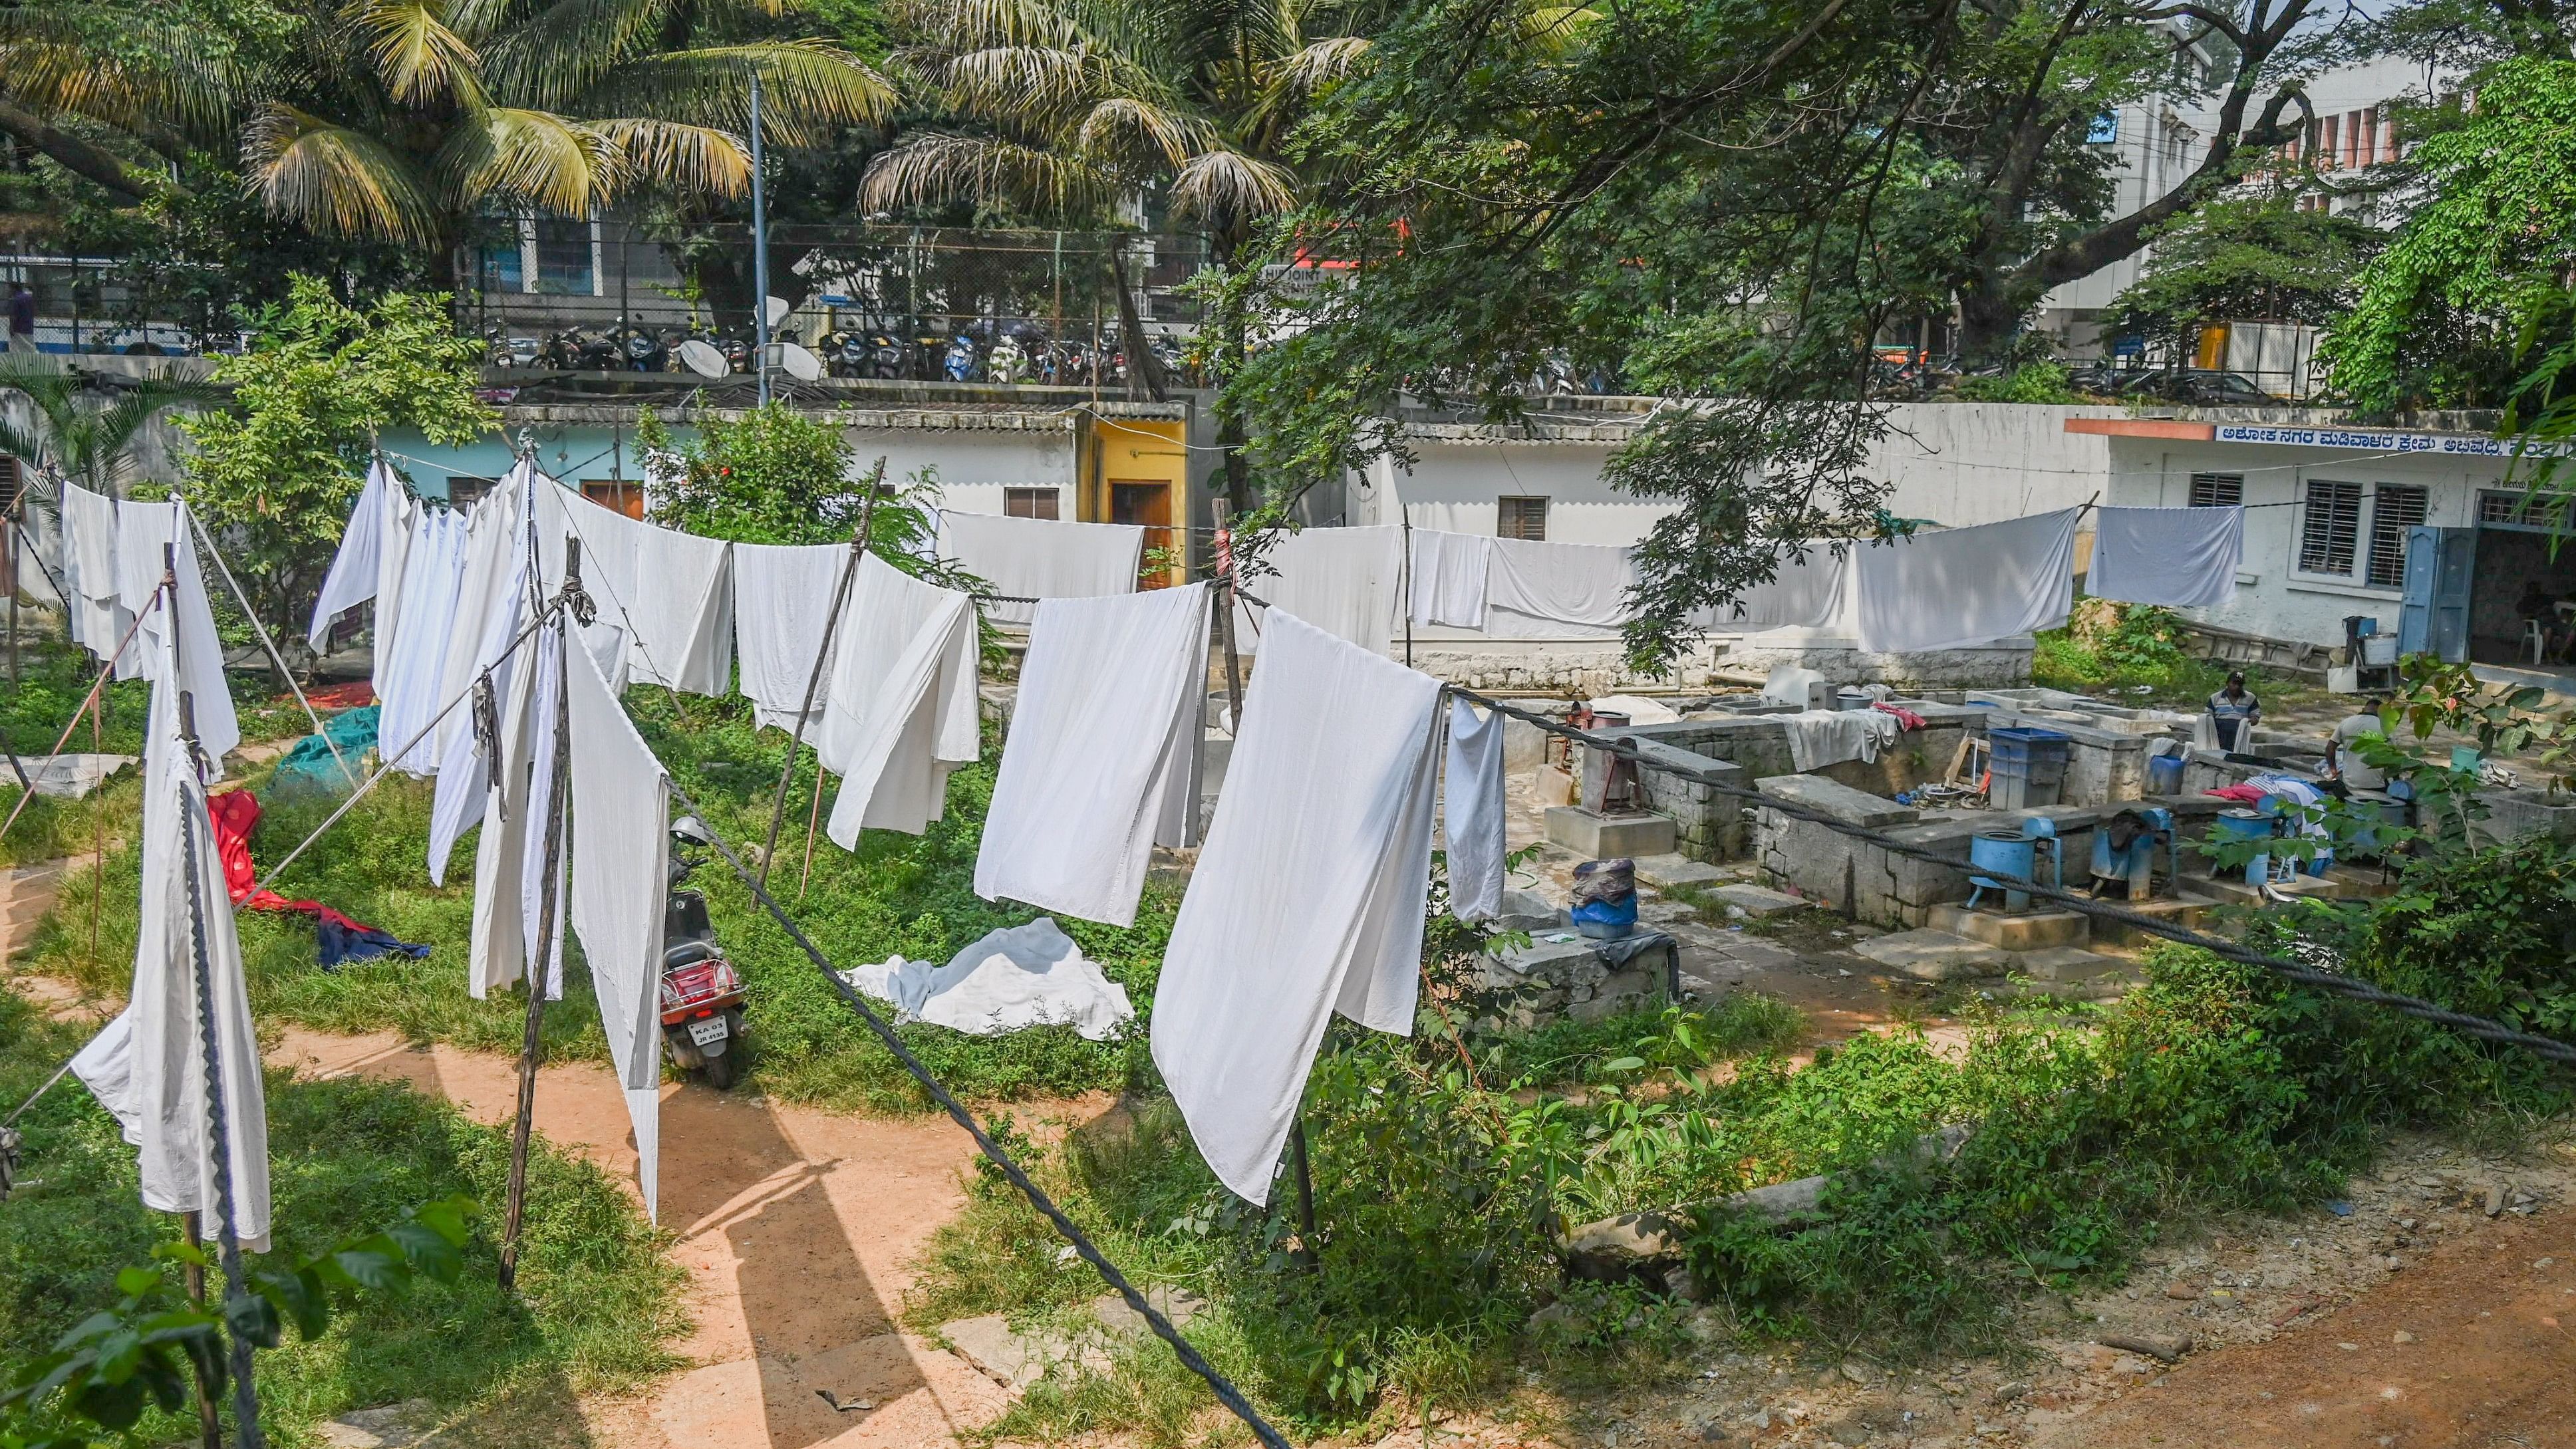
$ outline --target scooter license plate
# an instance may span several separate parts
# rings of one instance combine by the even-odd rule
[[[725,1040],[730,1033],[725,1017],[718,1016],[689,1023],[687,1028],[693,1044],[704,1046]]]

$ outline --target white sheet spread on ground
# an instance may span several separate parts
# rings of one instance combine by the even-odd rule
[[[133,1089],[133,1010],[130,1006],[108,1022],[73,1058],[69,1067],[103,1108],[119,1121],[124,1141],[138,1148],[142,1142],[141,1113]]]
[[[2243,508],[2210,507],[2158,508],[2105,506],[2096,511],[2094,548],[2088,572],[2087,592],[2100,598],[2171,607],[2207,607],[2227,603],[2233,598],[2243,550]]]
[[[1038,1025],[1069,1025],[1086,1040],[1106,1041],[1134,1016],[1124,988],[1108,979],[1050,917],[1042,916],[1023,925],[994,931],[958,952],[944,967],[895,956],[885,962],[859,965],[845,975],[855,989],[897,1006],[900,1020],[924,1021],[974,1035],[998,1035]]]
[[[477,845],[469,966],[469,995],[480,1000],[519,981],[537,951],[537,926],[541,915],[546,807],[553,779],[562,634],[549,625],[523,646],[530,666],[517,672],[501,718],[502,767],[495,772]],[[556,899],[557,926],[548,952],[547,999],[560,999],[564,897],[559,889]],[[569,854],[558,854],[558,879]]]
[[[1907,540],[1856,545],[1858,643],[1868,653],[1902,653],[1967,647],[2026,635],[2063,624],[2071,607],[2074,535],[2080,509],[2069,509],[1996,523],[1949,530],[1919,532]]]
[[[1264,1203],[1318,1044],[1333,1010],[1382,1032],[1410,1033],[1415,1007],[1439,754],[1439,680],[1398,665],[1274,608],[1265,622],[1267,648],[1247,690],[1244,718],[1206,843],[1169,940],[1152,1023],[1152,1052],[1205,1160],[1229,1189]]]
[[[999,594],[1042,599],[1095,597],[1135,592],[1147,529],[1135,525],[1087,523],[941,511],[937,553],[991,583]],[[1000,601],[988,606],[991,618],[1025,624],[1033,618],[1034,606]]]
[[[1413,624],[1484,629],[1487,617],[1488,581],[1492,566],[1494,537],[1421,529],[1411,531],[1410,611]]]
[[[1823,709],[1773,716],[1786,730],[1793,767],[1802,773],[1850,760],[1875,761],[1883,747],[1894,742],[1903,728],[1895,716],[1878,710]]]
[[[60,523],[66,540],[62,551],[63,587],[73,596],[66,601],[73,638],[104,663],[132,621],[132,615],[122,610],[117,586],[116,539],[117,515],[115,500],[66,482],[62,487]]]
[[[1498,713],[1479,714],[1465,699],[1450,700],[1442,805],[1447,878],[1452,914],[1462,921],[1492,920],[1499,915],[1505,880],[1507,801],[1504,772],[1505,717]]]
[[[422,506],[415,511],[401,579],[400,601],[388,640],[380,630],[373,670],[374,689],[380,701],[379,749],[406,773],[424,777],[435,772],[438,756],[435,736],[422,736],[443,702],[439,692],[463,583],[469,534],[467,516],[450,508]],[[407,752],[395,754],[418,737]]]
[[[1242,588],[1270,604],[1328,633],[1379,654],[1386,654],[1400,599],[1403,561],[1402,530],[1391,526],[1311,527],[1273,541],[1262,560],[1277,573],[1245,576]],[[1237,618],[1237,649],[1254,653],[1265,640],[1251,617]]]
[[[1131,926],[1154,844],[1184,845],[1197,799],[1196,759],[1210,626],[1209,586],[1205,583],[1120,597],[1046,600],[1037,607],[1010,728],[981,839],[973,888],[983,899],[1012,899],[1084,919]]]
[[[970,595],[918,582],[870,553],[863,558],[837,633],[830,695],[816,741],[823,767],[843,776],[829,819],[828,836],[846,849],[855,849],[862,827],[918,834],[942,814],[949,771],[978,759],[977,636]]]
[[[585,650],[572,649],[565,661],[571,734],[572,858],[570,876],[570,917],[593,976],[602,1019],[633,1126],[642,1199],[657,1222],[660,1044],[659,991],[669,826],[669,780]]]
[[[734,544],[736,654],[742,691],[752,700],[758,725],[793,732],[803,705],[842,572],[852,554],[847,544],[772,545]],[[829,683],[828,663],[817,691],[808,726],[820,720]]]
[[[519,660],[511,648],[528,614],[528,540],[525,522],[539,478],[524,459],[477,503],[469,528],[468,554],[460,600],[442,671],[440,702],[470,693],[479,679],[488,676],[496,705],[507,700]],[[438,761],[426,866],[433,884],[442,885],[455,841],[482,817],[488,794],[487,765],[475,726],[475,706],[469,701],[450,711],[437,727]]]
[[[270,1214],[265,1115],[260,1056],[249,1008],[233,910],[198,779],[183,743],[166,639],[147,727],[140,879],[141,906],[130,1012],[133,1018],[132,1095],[139,1121],[139,1179],[144,1205],[164,1212],[205,1212],[204,1235],[214,1237],[214,1161],[208,1128],[208,1092],[200,1028],[197,953],[205,954],[230,1166],[232,1222],[246,1250],[266,1251]]]
[[[1783,628],[1828,628],[1841,605],[1845,592],[1850,546],[1838,557],[1833,543],[1812,541],[1780,550],[1774,580],[1744,590],[1735,601],[1710,608],[1704,622],[1716,632],[1757,632]]]
[[[320,589],[308,632],[308,644],[318,653],[339,616],[377,594],[388,512],[386,492],[403,488],[386,461],[380,457],[372,462],[344,526],[342,539]]]
[[[1488,606],[1550,623],[1616,629],[1628,618],[1627,592],[1637,580],[1630,548],[1623,546],[1560,543],[1498,538],[1493,541],[1492,567],[1488,584]]]

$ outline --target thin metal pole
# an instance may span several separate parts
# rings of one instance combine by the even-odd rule
[[[1414,557],[1411,545],[1411,530],[1409,512],[1399,496],[1397,503],[1402,533],[1403,560],[1402,569],[1403,588],[1402,603],[1404,638],[1404,661],[1409,668],[1413,663]]]
[[[881,455],[870,475],[860,518],[836,591],[804,696],[803,705],[794,723],[791,741],[774,795],[772,818],[760,863],[760,879],[764,887],[782,825],[787,792],[801,751],[806,725],[813,711],[822,678],[832,652],[838,620],[845,607],[860,561],[867,551],[874,512],[887,467],[887,459]]]
[[[206,940],[206,913],[211,908],[201,888],[199,825],[203,809],[183,811],[180,820],[188,896],[197,1021],[207,1113],[207,1138],[219,1262],[224,1276],[226,1309],[247,1298],[235,1214],[223,1061],[214,1014],[211,962]],[[228,1335],[238,1438],[242,1449],[264,1449],[253,1380],[252,1345],[237,1329]],[[187,756],[177,764],[193,770],[199,753],[192,694],[182,691],[178,697],[179,725]],[[175,542],[164,545],[163,603],[166,621],[175,620]],[[170,627],[171,688],[183,677],[176,665],[180,630]]]
[[[568,665],[571,642],[560,614],[554,621],[558,639],[553,771],[547,800],[536,954],[523,971],[527,1000],[518,1070],[517,1111],[513,1129],[503,1243],[499,1259],[498,1284],[505,1293],[514,1289],[524,1218],[526,1179],[537,1075],[541,1054],[541,1028],[553,953],[557,895],[569,771]],[[579,545],[567,539],[567,588],[579,586]]]
[[[768,311],[769,286],[761,110],[762,95],[759,72],[756,67],[750,73],[749,106],[752,206],[753,211],[756,332],[758,341],[757,377],[759,405],[766,407],[771,399],[769,373],[770,327]]]

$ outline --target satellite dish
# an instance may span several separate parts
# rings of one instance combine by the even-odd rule
[[[825,372],[820,360],[813,352],[795,343],[782,343],[779,366],[797,381],[812,382],[820,380]]]
[[[717,348],[701,340],[688,339],[681,342],[678,349],[680,360],[690,370],[705,378],[720,379],[730,376],[730,367],[724,354]]]
[[[787,300],[774,296],[768,296],[766,300],[767,320],[768,326],[773,329],[780,327],[792,312],[791,304]]]

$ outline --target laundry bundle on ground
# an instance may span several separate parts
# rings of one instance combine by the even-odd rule
[[[1136,525],[1065,522],[941,510],[937,553],[992,585],[998,594],[1040,599],[1083,598],[1135,592],[1147,529]],[[1026,624],[1034,616],[1031,604],[998,601],[990,609],[993,619]]]
[[[1041,1025],[1071,1025],[1084,1040],[1106,1041],[1134,1017],[1124,988],[1109,980],[1049,916],[1022,925],[994,931],[960,951],[943,967],[894,956],[886,962],[856,967],[845,976],[856,989],[897,1006],[900,1020],[920,1020],[975,1035],[997,1035]]]
[[[406,942],[312,899],[289,899],[272,890],[257,889],[257,873],[250,849],[250,838],[262,813],[260,801],[248,789],[234,789],[207,797],[207,810],[230,904],[243,909],[306,914],[314,918],[318,966],[330,973],[344,964],[394,954],[420,959],[430,955],[430,946]]]
[[[1263,1203],[1327,1020],[1336,1011],[1378,1031],[1410,1033],[1416,1001],[1441,740],[1441,683],[1274,608],[1265,618],[1265,650],[1250,685],[1223,793],[1167,946],[1151,1030],[1152,1053],[1205,1159],[1230,1190]],[[1461,806],[1461,785],[1482,778],[1472,762],[1451,777],[1451,820],[1474,819],[1482,805]]]
[[[2230,602],[2242,559],[2244,510],[2240,507],[2157,508],[2105,506],[2096,510],[2094,548],[2087,575],[2087,592],[2101,598],[2168,607],[2208,607]]]
[[[974,889],[986,899],[1010,898],[1085,919],[1130,926],[1154,845],[1191,843],[1198,800],[1198,754],[1210,621],[1208,584],[1091,599],[1048,599],[1037,606],[1010,728],[981,839]]]

